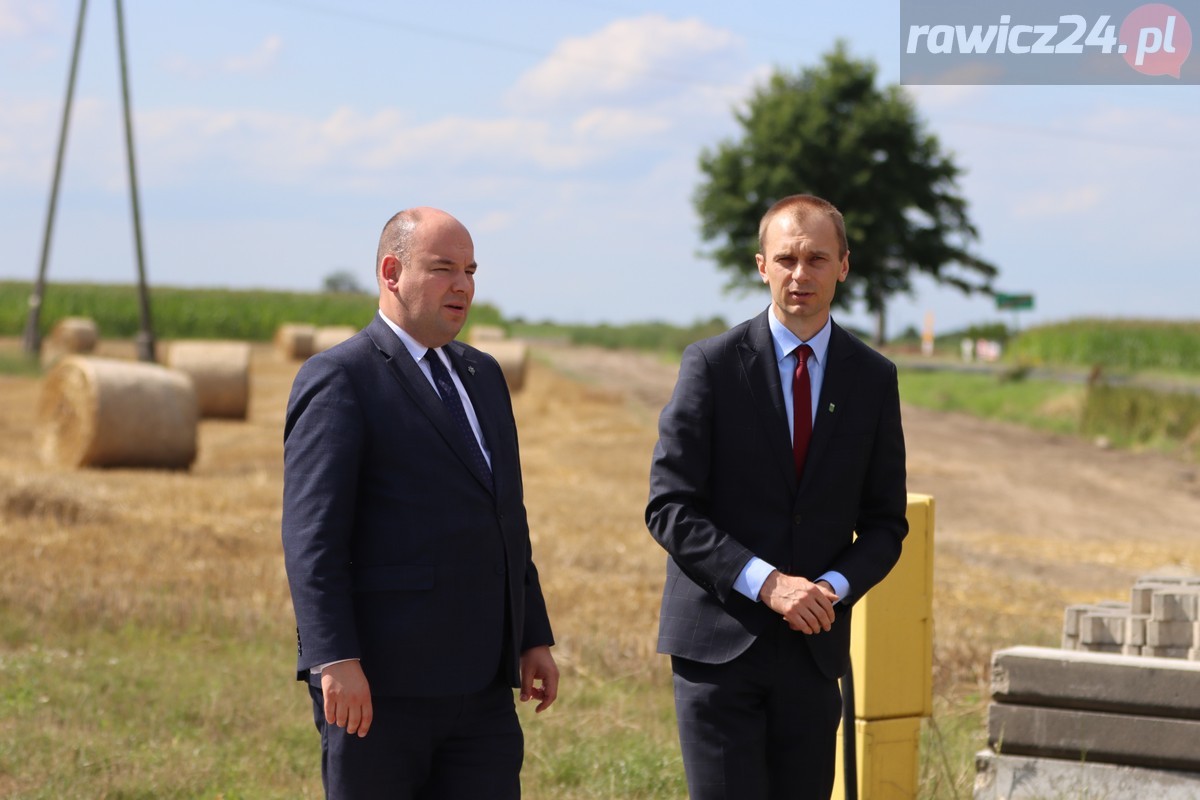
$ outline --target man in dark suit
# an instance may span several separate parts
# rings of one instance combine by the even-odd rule
[[[549,649],[554,640],[531,551],[512,405],[501,369],[493,357],[454,340],[471,309],[476,264],[471,236],[459,221],[437,209],[419,208],[398,213],[383,229],[376,260],[380,314],[353,338],[306,361],[295,378],[286,415],[282,538],[298,633],[297,677],[308,683],[322,746],[322,778],[329,798],[519,798],[523,737],[513,703],[512,686],[542,711],[557,698],[558,671]]]
[[[661,415],[651,471],[646,524],[669,555],[660,619],[658,651],[671,655],[678,727],[690,794],[693,800],[830,797],[841,700],[837,680],[848,669],[850,607],[896,564],[907,529],[904,445],[895,366],[832,322],[830,310],[836,286],[849,274],[849,255],[842,216],[828,201],[797,194],[777,202],[762,219],[757,267],[772,296],[769,308],[749,321],[685,349],[674,394]]]

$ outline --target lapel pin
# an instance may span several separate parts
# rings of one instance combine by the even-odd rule
[[[470,373],[468,374],[474,375],[475,373],[475,368],[472,366],[468,366],[466,370]]]
[[[828,409],[829,413],[833,413],[835,411],[835,407],[836,407],[834,403],[830,403],[828,407]]]

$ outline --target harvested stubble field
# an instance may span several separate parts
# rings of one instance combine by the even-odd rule
[[[319,797],[318,752],[306,695],[291,679],[294,632],[279,543],[283,412],[296,365],[265,346],[254,346],[248,420],[200,422],[198,460],[188,473],[122,469],[61,472],[38,463],[33,435],[38,379],[0,375],[0,707],[0,797]],[[642,514],[656,417],[672,386],[675,367],[642,355],[539,345],[523,391],[515,395],[534,548],[559,642],[555,652],[564,671],[561,699],[552,711],[535,719],[523,709],[527,735],[526,796],[533,798],[682,797],[683,790],[671,712],[667,663],[653,652],[663,556],[644,529]],[[1152,572],[1200,572],[1200,480],[1196,466],[1160,456],[1098,450],[1081,441],[905,406],[910,490],[935,496],[935,690],[940,718],[926,746],[923,780],[927,797],[969,797],[970,750],[983,740],[974,723],[953,752],[945,741],[956,715],[976,723],[992,649],[1013,644],[1054,644],[1066,603],[1124,598],[1135,577]],[[109,355],[131,356],[133,347],[113,342],[102,347]]]

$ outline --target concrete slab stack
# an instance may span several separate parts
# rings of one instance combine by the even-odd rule
[[[1062,640],[1062,649],[1186,659],[1200,662],[1200,577],[1146,576],[1138,580],[1132,588],[1129,602],[1109,601],[1093,604],[1070,605],[1065,610]]]
[[[1140,578],[1127,602],[1068,607],[1064,622],[1064,648],[1013,647],[993,655],[992,695],[988,723],[988,749],[977,754],[975,800],[1033,800],[1043,798],[1104,798],[1108,800],[1179,800],[1200,798],[1200,660],[1197,656],[1200,601],[1200,578]]]

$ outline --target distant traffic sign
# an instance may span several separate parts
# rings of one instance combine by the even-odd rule
[[[1003,294],[997,293],[995,296],[997,310],[1032,310],[1034,303],[1034,298],[1032,294]]]

